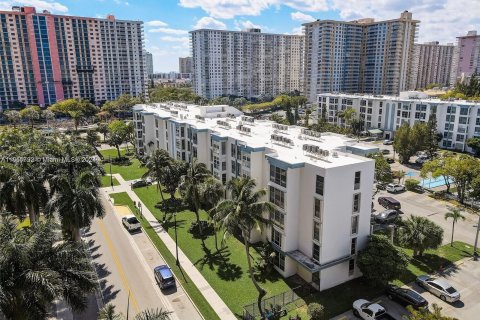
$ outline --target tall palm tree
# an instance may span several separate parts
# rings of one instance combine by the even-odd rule
[[[46,212],[50,214],[55,213],[59,215],[63,230],[67,232],[73,240],[80,241],[80,229],[89,226],[93,218],[98,217],[103,217],[104,211],[101,201],[98,187],[100,183],[99,176],[96,172],[89,170],[83,170],[73,179],[65,174],[55,176],[50,182],[53,187],[54,192],[46,207]]]
[[[220,181],[216,179],[212,176],[207,178],[200,188],[201,198],[202,200],[201,207],[208,212],[209,220],[213,222],[214,226],[215,247],[218,252],[218,243],[217,239],[218,223],[214,218],[215,212],[214,208],[225,195],[225,189],[223,185]]]
[[[465,220],[465,216],[463,215],[462,214],[460,209],[458,208],[450,208],[450,212],[449,210],[446,214],[445,212],[445,220],[448,220],[450,217],[452,220],[452,229],[451,242],[451,246],[453,246],[454,233],[455,225],[459,220]]]
[[[161,198],[164,203],[164,198],[162,184],[162,177],[164,172],[163,170],[170,164],[172,160],[169,155],[168,152],[162,149],[157,149],[152,152],[148,157],[145,165],[148,171],[143,175],[144,178],[149,177],[157,183],[157,189],[160,193]]]
[[[254,286],[258,292],[258,298],[257,302],[259,311],[262,315],[262,309],[261,302],[266,292],[257,282],[254,276],[251,259],[250,250],[251,234],[254,228],[258,227],[262,228],[264,224],[268,224],[269,220],[264,218],[264,214],[272,212],[274,208],[272,204],[261,200],[266,194],[266,190],[261,190],[255,191],[256,185],[255,181],[248,177],[246,178],[237,178],[233,179],[228,183],[227,188],[231,194],[231,199],[226,199],[222,201],[213,209],[215,213],[214,218],[225,231],[225,235],[231,234],[235,234],[239,228],[243,238],[246,254],[250,277]]]
[[[201,205],[201,198],[200,189],[201,185],[206,179],[210,174],[209,170],[208,170],[206,165],[197,161],[197,159],[193,159],[188,169],[186,174],[182,177],[180,185],[180,189],[182,193],[183,197],[187,202],[196,215],[196,219],[197,223],[200,221],[199,212]]]
[[[57,299],[62,299],[74,310],[82,310],[86,307],[87,295],[95,290],[97,285],[96,278],[85,252],[80,244],[72,242],[59,242],[58,226],[50,222],[46,223],[39,223],[26,230],[18,230],[17,225],[8,218],[0,227],[0,310],[7,319],[34,320],[47,318],[51,304]]]

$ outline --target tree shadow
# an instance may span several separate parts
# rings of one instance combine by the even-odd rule
[[[112,285],[107,286],[105,280],[101,280],[100,283],[101,292],[104,300],[104,303],[107,303],[113,300],[117,295],[120,291],[121,290],[114,290],[114,286]]]
[[[222,280],[229,281],[233,281],[238,279],[242,276],[243,272],[241,267],[235,264],[229,262],[231,253],[227,247],[223,247],[213,252],[212,250],[207,247],[203,239],[202,240],[202,249],[205,253],[203,257],[195,262],[194,265],[198,266],[201,271],[206,265],[211,270],[215,270],[215,267],[217,267],[217,274]]]
[[[173,218],[168,218],[166,221],[162,222],[159,221],[161,224],[164,230],[168,232],[169,229],[175,227],[175,222]],[[187,220],[181,219],[179,220],[177,216],[177,218],[176,225],[177,229],[182,229],[185,227],[186,221]]]

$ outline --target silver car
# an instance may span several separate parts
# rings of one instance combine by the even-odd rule
[[[455,302],[460,300],[460,293],[454,288],[444,279],[431,277],[427,275],[424,275],[417,277],[416,282],[417,284],[431,293],[437,296],[442,300],[451,303]]]

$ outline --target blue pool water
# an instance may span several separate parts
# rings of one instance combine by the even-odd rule
[[[441,175],[440,177],[427,179],[423,179],[420,184],[422,187],[430,189],[433,188],[445,185],[445,180]],[[450,178],[448,178],[449,183],[452,184],[453,182],[454,181]]]

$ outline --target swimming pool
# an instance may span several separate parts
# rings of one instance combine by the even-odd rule
[[[447,184],[446,183],[444,177],[441,176],[436,178],[423,179],[420,183],[420,185],[424,188],[430,189],[433,188],[442,186]],[[452,185],[453,181],[451,178],[447,178],[448,182]]]

